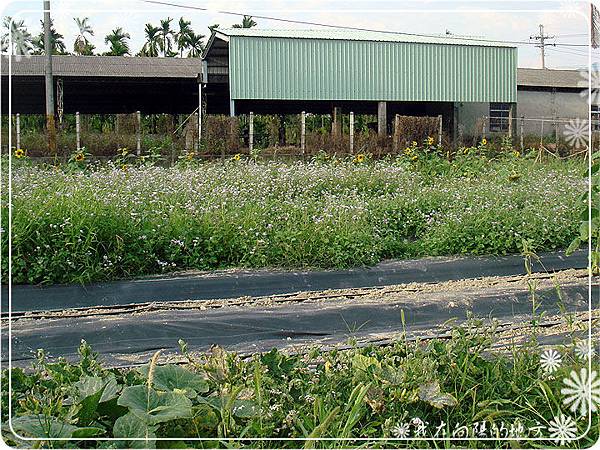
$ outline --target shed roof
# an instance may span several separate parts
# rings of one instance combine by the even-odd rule
[[[476,37],[471,38],[459,37],[428,35],[408,34],[392,32],[382,32],[344,29],[311,29],[307,30],[291,29],[269,29],[247,28],[230,28],[226,29],[216,29],[216,34],[227,37],[236,36],[262,38],[318,39],[356,41],[424,43],[456,45],[482,46],[503,47],[517,47],[514,45]]]
[[[195,78],[201,70],[201,58],[142,57],[104,56],[87,56],[57,55],[52,58],[54,76],[95,77],[174,78]],[[24,57],[13,57],[12,64],[12,76],[43,76],[45,72],[45,56],[35,55]],[[2,75],[8,75],[9,69],[8,56],[2,56],[0,66]]]
[[[519,86],[542,87],[565,88],[578,88],[582,89],[587,87],[587,71],[571,70],[537,69],[531,68],[519,68],[517,72],[517,83]]]

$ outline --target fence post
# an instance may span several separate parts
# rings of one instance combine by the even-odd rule
[[[141,152],[141,115],[140,111],[137,111],[136,114],[137,125],[137,129],[136,138],[137,138],[136,147],[137,155],[140,156]]]
[[[20,120],[20,115],[18,112],[16,115],[16,147],[17,149],[21,148],[21,139]]]
[[[485,116],[483,117],[482,134],[482,138],[485,138],[486,136],[486,121],[487,117]]]
[[[250,111],[249,116],[249,152],[251,153],[253,152],[254,136],[254,113]]]
[[[524,150],[524,116],[521,116],[520,125],[520,144],[521,152],[525,151]]]
[[[354,150],[354,112],[351,111],[349,114],[349,141],[350,153],[353,154]]]
[[[80,130],[80,113],[76,111],[75,115],[76,123],[76,141],[77,151],[80,151],[81,147]]]
[[[440,113],[440,115],[438,115],[439,126],[438,137],[438,147],[441,147],[442,143],[443,122],[443,117]]]
[[[301,129],[300,142],[302,155],[304,158],[305,154],[305,130],[306,132],[305,123],[305,118],[306,114],[304,110],[301,113]]]
[[[197,126],[198,138],[197,151],[200,152],[201,145],[202,123],[202,84],[200,81],[198,84],[198,116],[197,114],[198,120]]]
[[[399,136],[400,118],[399,114],[395,114],[394,121],[393,142],[393,150],[396,154],[397,153],[399,149]]]

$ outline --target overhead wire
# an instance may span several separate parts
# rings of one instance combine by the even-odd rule
[[[386,34],[412,36],[417,37],[455,39],[463,41],[498,43],[528,45],[539,45],[535,42],[529,41],[514,41],[467,37],[455,36],[449,35],[443,36],[432,34],[426,34],[384,30],[329,24],[318,22],[283,18],[270,16],[250,14],[224,10],[215,10],[212,8],[198,6],[186,5],[160,0],[138,0],[144,3],[175,7],[185,9],[205,11],[213,11],[219,14],[241,16],[246,16],[250,15],[257,19],[268,20],[314,26],[341,29],[381,33]],[[556,45],[571,47],[589,47],[588,44],[565,43],[555,44]]]

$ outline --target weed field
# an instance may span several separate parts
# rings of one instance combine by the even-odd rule
[[[450,446],[481,448],[514,446],[567,447],[588,448],[598,437],[598,414],[588,417],[589,406],[598,402],[597,358],[590,359],[589,341],[579,340],[541,352],[534,340],[522,347],[509,347],[504,352],[493,348],[494,330],[472,321],[454,329],[450,338],[419,342],[402,340],[389,347],[372,347],[290,356],[276,350],[244,360],[217,347],[203,357],[188,354],[185,342],[179,341],[186,365],[156,365],[158,354],[146,365],[136,369],[105,369],[85,342],[79,347],[80,363],[63,362],[49,363],[40,351],[34,374],[12,369],[12,426],[19,436],[40,438],[43,447],[158,448],[354,448],[361,446],[368,448],[406,447],[406,439],[429,439],[408,443],[415,448]],[[3,372],[2,423],[8,422],[8,371]],[[31,444],[14,435],[4,425],[3,436],[8,444],[28,448]],[[292,441],[272,441],[271,438],[288,438]],[[588,380],[593,388],[589,399]],[[215,441],[189,441],[210,438]],[[47,438],[64,439],[48,442]]]
[[[470,156],[450,162],[443,160],[416,162],[403,158],[385,161],[318,159],[308,162],[257,162],[245,158],[209,163],[188,162],[169,168],[150,166],[89,165],[77,170],[16,163],[12,174],[12,265],[13,283],[42,283],[85,282],[154,274],[185,269],[208,269],[233,267],[338,268],[373,264],[387,258],[401,258],[425,255],[502,254],[521,251],[524,239],[531,250],[538,251],[566,248],[578,232],[578,199],[586,184],[584,161],[557,161],[540,164],[514,155],[495,161],[482,157]],[[3,176],[2,229],[8,230],[8,176]],[[8,233],[2,233],[2,252],[8,252]],[[2,259],[2,276],[7,276],[8,260]]]

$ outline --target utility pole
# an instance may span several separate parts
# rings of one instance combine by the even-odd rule
[[[49,153],[55,157],[57,153],[55,119],[55,109],[53,85],[52,56],[50,12],[50,0],[43,0],[44,10],[44,41],[45,63],[45,85],[46,107],[46,119],[48,146]]]
[[[539,44],[535,46],[541,49],[541,55],[542,69],[546,69],[545,58],[545,45],[551,45],[555,46],[555,44],[550,44],[546,43],[546,39],[554,39],[556,36],[549,36],[544,34],[544,27],[541,23],[539,26],[539,35],[535,36],[530,36],[530,39],[534,39],[539,41]]]

